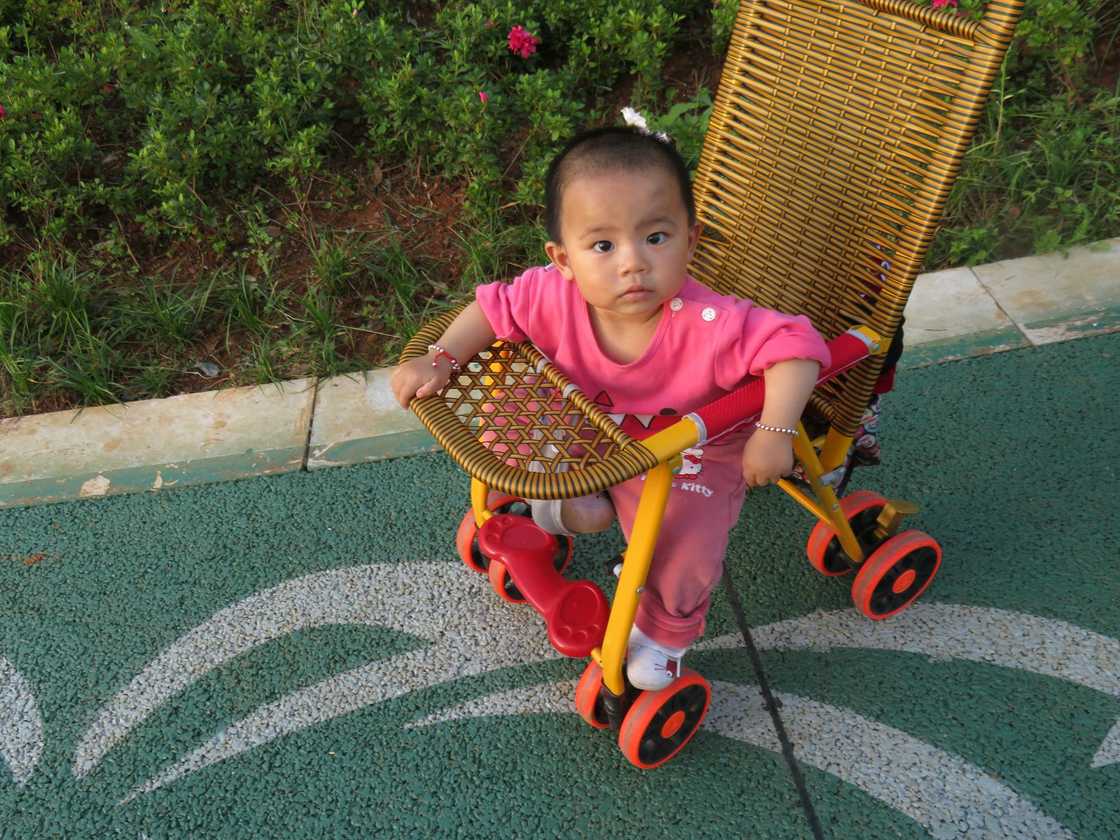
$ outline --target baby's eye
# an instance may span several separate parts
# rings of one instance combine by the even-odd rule
[[[607,240],[601,240],[593,243],[592,248],[596,253],[609,253],[613,248],[613,244]]]
[[[647,237],[647,241],[651,244],[656,245],[661,244],[668,238],[668,234],[664,232],[657,232]]]

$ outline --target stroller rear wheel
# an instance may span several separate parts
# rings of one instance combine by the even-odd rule
[[[852,598],[857,608],[867,617],[876,620],[884,619],[897,613],[908,606],[924,592],[937,572],[942,558],[941,547],[933,538],[918,530],[909,530],[890,537],[876,549],[859,569],[852,587]]]
[[[467,510],[458,528],[456,536],[456,546],[460,558],[469,569],[481,574],[487,574],[491,560],[480,550],[477,539],[478,529],[472,510]],[[488,501],[488,509],[497,514],[507,513],[516,515],[531,516],[528,504],[522,499],[507,495],[499,495]],[[557,536],[559,547],[554,562],[555,569],[562,573],[570,564],[574,548],[573,538],[566,536]],[[519,602],[524,600],[513,586],[514,600]]]
[[[818,521],[811,532],[806,545],[806,553],[811,566],[824,576],[843,576],[853,571],[854,566],[844,552],[834,528],[828,522]],[[874,547],[877,518],[887,503],[887,498],[871,491],[862,490],[851,493],[840,500],[841,509],[848,521],[858,542],[866,554],[870,554]]]

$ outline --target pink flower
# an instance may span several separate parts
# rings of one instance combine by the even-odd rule
[[[478,94],[480,100],[484,105],[488,103],[489,99],[489,95],[483,91],[479,91]]]
[[[536,52],[537,45],[541,43],[540,39],[528,32],[521,25],[517,25],[512,28],[508,34],[508,46],[511,51],[518,54],[523,58],[527,58]]]
[[[940,9],[948,7],[956,9],[958,5],[958,0],[932,0],[931,6],[935,9]]]
[[[0,119],[2,119],[6,117],[6,112],[2,105],[0,105]]]

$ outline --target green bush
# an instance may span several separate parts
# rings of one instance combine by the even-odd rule
[[[387,161],[422,158],[427,171],[498,181],[504,144],[515,133],[527,131],[520,154],[529,168],[577,126],[595,116],[583,91],[607,94],[621,77],[637,76],[644,95],[652,95],[681,19],[701,8],[698,1],[627,0],[590,7],[584,2],[485,2],[445,4],[426,28],[410,23],[398,3],[367,4],[353,0],[289,2],[278,14],[273,3],[254,0],[151,4],[139,9],[126,2],[104,2],[99,13],[78,3],[29,2],[8,4],[0,15],[0,74],[7,117],[1,127],[0,199],[4,210],[0,244],[19,233],[32,239],[67,239],[94,234],[112,214],[138,220],[151,240],[216,234],[222,205],[275,179],[298,190],[340,149],[339,134],[365,133],[363,153]],[[542,35],[539,53],[526,59],[509,52],[505,34],[516,23]],[[535,181],[519,191],[525,201],[538,191]]]

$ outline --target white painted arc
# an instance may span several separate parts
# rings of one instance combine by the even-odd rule
[[[503,716],[517,714],[562,714],[575,713],[574,698],[578,680],[574,679],[545,683],[538,683],[509,690],[490,694],[439,710],[405,725],[405,729],[417,729],[448,722],[488,716]]]
[[[432,647],[357,668],[292,693],[227,728],[156,777],[133,790],[125,801],[197,770],[299,730],[404,693],[500,667],[520,665],[555,657],[535,617],[512,622],[509,607],[491,597],[481,576],[465,575],[457,564],[438,563],[355,567],[308,575],[254,595],[218,613],[165,650],[99,713],[75,753],[74,774],[81,777],[92,771],[108,751],[156,709],[205,673],[258,645],[304,627],[354,623],[398,629],[432,641]],[[829,635],[817,640],[822,650],[836,645],[838,626],[829,626],[830,613],[772,625],[758,631],[764,647],[781,646],[782,632],[798,632],[799,642],[786,645],[806,647],[805,636],[824,622]],[[844,625],[854,616],[853,633],[863,632],[870,623],[846,610],[831,624]],[[415,598],[417,579],[444,596],[440,600]],[[879,643],[865,646],[907,650],[901,638],[889,644],[880,632]],[[732,645],[736,637],[722,637],[706,643],[705,648]],[[1002,612],[1022,624],[1035,617]],[[464,603],[463,610],[448,609],[448,603]],[[922,638],[928,642],[928,627],[920,628]]]
[[[1044,837],[1057,840],[1075,837],[1070,831],[995,778],[957,756],[947,753],[893,728],[864,717],[852,711],[816,702],[793,694],[781,693],[782,715],[798,760],[843,780],[917,822],[936,837],[956,837],[964,825],[970,840],[997,840]],[[769,751],[782,752],[768,713],[763,710],[757,688],[714,680],[712,706],[702,728]],[[537,713],[573,713],[574,680],[550,684],[529,686],[484,697],[432,714],[409,725],[419,727],[474,717]]]
[[[1068,681],[1120,699],[1120,641],[1060,620],[1000,609],[951,604],[919,603],[886,621],[872,622],[850,609],[810,614],[753,629],[752,636],[759,649],[797,649],[823,651],[841,648],[872,649],[908,652],[947,660],[960,659],[1015,669]],[[1095,768],[1120,761],[1120,722],[1107,735],[1092,764]],[[696,650],[736,647],[743,643],[740,634],[727,634],[701,643]]]
[[[426,661],[427,677],[419,682],[381,673],[382,662],[344,673],[264,708],[268,710],[320,690],[351,709],[447,679],[558,655],[549,646],[540,620],[527,611],[520,624],[510,620],[508,605],[494,598],[483,576],[466,574],[459,563],[411,563],[349,567],[311,574],[254,594],[218,613],[171,644],[99,711],[76,748],[72,769],[78,779],[87,776],[113,747],[166,702],[214,669],[260,645],[302,629],[350,624],[392,629],[433,642],[432,658],[449,663],[443,668]],[[311,720],[300,714],[288,721],[270,721],[265,727],[271,739],[344,713],[327,704]],[[370,692],[362,690],[366,677],[389,681],[394,693],[386,695],[383,681]],[[353,701],[341,698],[340,690],[352,682],[357,693]],[[417,597],[417,589],[440,597]],[[448,608],[461,603],[462,609]]]
[[[208,741],[153,778],[133,789],[119,804],[125,804],[141,794],[153,791],[189,774],[303,729],[422,688],[426,688],[503,667],[525,664],[559,656],[551,649],[534,651],[527,644],[523,654],[506,655],[502,658],[480,654],[487,642],[477,640],[477,629],[459,645],[441,645],[400,655],[348,671],[286,695],[277,701],[257,708],[251,714],[218,732]],[[529,635],[544,638],[543,628],[533,626]],[[482,617],[483,627],[498,626]],[[407,676],[424,674],[421,682]],[[491,596],[487,599],[494,604],[503,603]]]
[[[1120,699],[1120,641],[1059,620],[1000,609],[951,604],[920,603],[885,621],[870,621],[851,609],[815,613],[751,629],[756,646],[767,649],[804,649],[824,651],[840,648],[878,649],[909,652],[945,659],[962,659],[1017,669],[1070,681]],[[714,638],[697,645],[697,650],[740,646],[743,638],[737,633]]]
[[[1091,766],[1095,769],[1120,762],[1120,720],[1109,731],[1091,762]]]
[[[251,714],[216,733],[211,739],[156,776],[133,789],[119,804],[124,805],[140,795],[160,788],[184,776],[262,745],[283,736],[406,693],[416,687],[399,679],[401,673],[431,673],[436,682],[465,675],[460,671],[453,674],[438,674],[441,662],[433,661],[430,649],[410,653],[341,673],[307,688],[290,693],[275,702],[258,707]]]
[[[44,740],[42,719],[30,685],[9,660],[0,656],[0,753],[18,786],[24,785],[31,777],[43,751]]]
[[[1045,837],[1051,840],[1073,840],[1074,834],[1000,781],[965,760],[889,726],[851,711],[788,693],[775,694],[782,706],[781,714],[797,760],[838,777],[919,823],[935,837],[967,837],[971,840],[998,840]],[[756,687],[713,681],[713,695],[721,697],[720,707],[706,723],[720,734],[738,738],[744,713],[753,704],[762,714]]]

